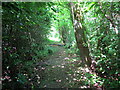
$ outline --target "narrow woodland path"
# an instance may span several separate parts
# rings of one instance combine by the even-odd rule
[[[77,88],[85,85],[84,84],[84,83],[82,79],[81,80],[81,75],[83,75],[83,71],[79,71],[82,69],[79,67],[81,63],[80,62],[79,57],[75,54],[71,55],[73,54],[67,54],[64,48],[63,47],[55,46],[58,47],[58,52],[57,52],[50,56],[48,60],[47,60],[44,62],[48,65],[43,67],[44,71],[44,76],[41,83],[40,82],[40,87],[42,88],[46,87],[47,88],[57,88],[72,87]]]

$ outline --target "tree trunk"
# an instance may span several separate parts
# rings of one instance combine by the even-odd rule
[[[90,66],[91,64],[91,58],[89,54],[89,50],[87,45],[86,44],[85,46],[86,42],[85,36],[86,38],[84,31],[87,29],[82,25],[83,19],[81,13],[81,12],[80,8],[78,4],[74,5],[74,3],[70,3],[72,17],[74,30],[75,34],[75,38],[76,38],[77,45],[80,51],[80,56],[82,60],[82,61],[85,65]]]

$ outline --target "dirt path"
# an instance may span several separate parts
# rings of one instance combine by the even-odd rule
[[[78,88],[79,86],[83,86],[81,85],[84,83],[80,82],[80,68],[78,68],[80,64],[80,60],[79,59],[75,54],[73,55],[67,54],[64,48],[62,47],[58,47],[59,49],[59,51],[51,56],[49,58],[45,63],[47,63],[48,66],[46,66],[42,69],[44,69],[44,76],[41,83],[40,84],[40,88],[46,87],[47,88],[58,88],[71,87]]]

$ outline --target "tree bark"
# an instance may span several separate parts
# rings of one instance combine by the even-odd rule
[[[78,48],[80,51],[80,56],[82,60],[82,62],[86,65],[90,67],[91,63],[91,58],[89,54],[90,53],[89,50],[88,46],[84,44],[86,44],[86,41],[85,36],[86,38],[84,31],[87,29],[82,25],[83,19],[80,8],[78,4],[75,5],[74,3],[69,3],[71,8],[72,19],[75,35],[75,36]]]

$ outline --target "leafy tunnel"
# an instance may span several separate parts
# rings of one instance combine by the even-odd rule
[[[2,2],[2,60],[3,58],[2,65],[2,88],[6,89],[27,88],[34,88],[32,89],[39,88],[87,88],[95,90],[97,89],[101,90],[105,90],[113,88],[119,88],[120,84],[120,58],[119,53],[120,37],[120,3],[118,2]]]

